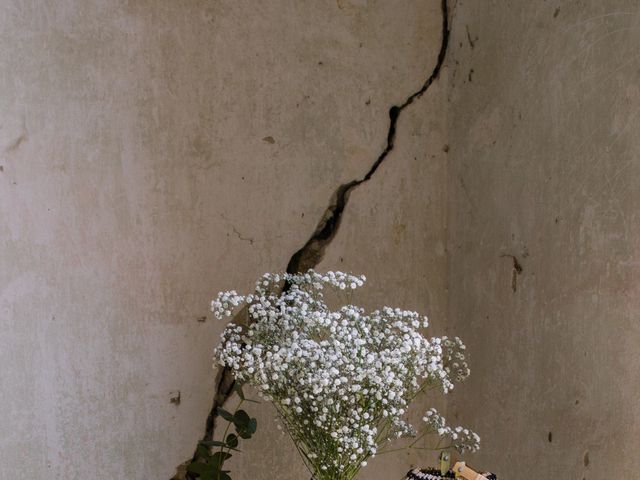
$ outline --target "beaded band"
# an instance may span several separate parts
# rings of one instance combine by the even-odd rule
[[[435,469],[414,469],[407,473],[406,480],[443,480],[455,478],[454,473],[450,470],[443,475],[442,475],[440,471]]]
[[[453,471],[449,470],[443,475],[439,470],[435,469],[415,469],[407,472],[406,480],[447,480],[454,479],[455,475]],[[491,473],[483,473],[482,475],[486,477],[489,480],[497,480],[496,475]]]

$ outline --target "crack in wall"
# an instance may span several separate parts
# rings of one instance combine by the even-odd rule
[[[449,41],[449,34],[448,5],[447,0],[442,0],[441,4],[442,16],[442,33],[441,44],[436,63],[431,73],[419,90],[409,96],[402,104],[392,106],[389,111],[389,126],[386,146],[364,177],[349,182],[340,186],[333,195],[330,204],[313,234],[304,246],[291,257],[287,267],[287,273],[303,272],[317,265],[322,258],[327,245],[331,243],[337,232],[350,194],[355,188],[371,179],[385,159],[395,146],[396,128],[398,119],[402,111],[423,95],[439,75],[445,59]]]
[[[232,230],[234,234],[238,239],[242,241],[247,242],[251,245],[255,244],[254,243],[254,239],[250,237],[246,237],[241,234],[236,228],[236,227],[232,225]]]
[[[339,229],[344,211],[348,203],[351,192],[360,185],[370,180],[393,149],[395,144],[397,122],[403,110],[424,94],[438,77],[442,69],[448,48],[450,31],[448,0],[441,0],[442,27],[441,42],[435,66],[425,81],[419,89],[407,97],[403,103],[391,107],[389,111],[389,126],[387,136],[386,146],[364,176],[339,186],[331,198],[330,203],[313,233],[307,242],[297,251],[291,257],[287,265],[286,272],[291,273],[303,272],[316,266],[322,259],[327,247],[335,237]],[[206,430],[202,440],[206,441],[213,439],[216,423],[216,412],[218,408],[222,407],[233,392],[234,382],[231,370],[226,367],[218,372],[216,379],[216,390],[213,400],[212,407],[206,421]],[[189,462],[196,459],[196,453],[193,458],[178,467],[179,473],[170,480],[181,480],[185,478],[191,478],[184,468]],[[235,315],[232,322],[238,324],[245,324],[248,320],[246,307]]]

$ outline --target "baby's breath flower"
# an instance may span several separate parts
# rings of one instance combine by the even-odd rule
[[[446,425],[446,420],[435,409],[431,408],[426,413],[422,420],[426,423],[430,429],[442,437],[447,437],[451,440],[452,446],[462,453],[466,451],[474,452],[478,450],[480,446],[480,439],[479,435],[472,431],[460,426],[454,428]]]
[[[319,273],[311,270],[303,274],[265,274],[257,281],[253,295],[242,296],[235,291],[221,292],[212,303],[212,310],[217,317],[230,316],[239,306],[246,306],[251,321],[246,328],[230,323],[222,334],[222,344],[214,351],[217,362],[230,368],[239,382],[252,384],[261,397],[273,402],[285,428],[296,443],[310,469],[318,479],[350,479],[375,454],[387,438],[416,436],[415,429],[403,418],[411,401],[425,386],[440,386],[445,394],[469,374],[462,342],[457,338],[425,338],[418,329],[428,326],[427,318],[411,311],[387,307],[367,313],[359,306],[347,304],[333,311],[323,299],[326,288],[342,294],[362,286],[367,278],[340,272]],[[435,412],[430,410],[424,418],[435,434],[451,438],[452,445],[460,449],[476,450],[479,439],[476,434],[460,427],[451,430]]]

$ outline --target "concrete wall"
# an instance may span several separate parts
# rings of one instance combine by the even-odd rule
[[[465,390],[457,392],[453,409],[463,419],[477,424],[485,444],[475,461],[511,479],[557,478],[578,479],[637,478],[640,467],[640,384],[639,380],[640,310],[640,162],[639,73],[640,12],[636,1],[517,2],[460,0],[455,15],[450,64],[449,159],[449,308],[451,327],[465,337],[472,354],[472,373]],[[523,271],[514,271],[513,254]]]
[[[247,289],[262,272],[283,270],[293,254],[310,238],[338,186],[364,175],[387,144],[388,109],[417,91],[434,68],[441,38],[441,2],[393,0],[282,1],[62,0],[55,2],[6,0],[0,4],[0,395],[0,479],[169,479],[203,434],[214,391],[211,351],[223,326],[208,316],[209,301],[220,288]],[[638,129],[638,8],[632,1],[511,2],[459,0],[451,5],[452,31],[444,70],[426,94],[401,113],[394,149],[371,179],[352,192],[339,229],[317,267],[365,272],[372,281],[361,301],[368,306],[391,303],[430,312],[436,334],[447,330],[464,337],[472,354],[472,377],[448,402],[450,414],[482,433],[484,450],[471,460],[508,478],[633,478],[639,441],[638,270],[640,265]],[[304,472],[288,439],[275,431],[269,405],[258,407],[260,429],[233,467],[238,479],[303,479]],[[410,465],[429,463],[416,453],[376,459],[362,476],[375,479],[398,478]]]
[[[203,431],[215,388],[211,354],[223,326],[208,316],[209,301],[219,289],[247,289],[262,272],[284,270],[291,256],[311,236],[337,186],[365,174],[386,144],[389,108],[417,90],[432,70],[439,47],[441,18],[439,2],[337,0],[318,2],[281,1],[271,2],[192,0],[60,0],[55,2],[8,0],[0,3],[0,353],[0,479],[169,479],[177,466],[190,457]],[[343,226],[320,268],[344,268],[366,273],[373,281],[364,302],[372,305],[389,301],[445,315],[445,173],[442,93],[408,108],[400,120],[396,148],[374,178],[353,192]],[[291,444],[269,428],[271,411],[264,405],[258,437],[249,446],[236,478],[300,478],[302,471]],[[374,479],[406,470],[408,458],[369,470]]]

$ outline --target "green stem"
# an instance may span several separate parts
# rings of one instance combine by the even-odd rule
[[[227,422],[227,425],[224,432],[222,437],[221,442],[226,443],[226,440],[228,432],[232,422]],[[235,409],[236,413],[244,401],[245,400],[241,399]],[[221,445],[220,449],[220,453],[224,459],[224,445]],[[222,469],[219,469],[217,475],[217,480],[220,480],[220,474]],[[226,453],[229,454],[231,450],[227,445],[228,449]]]

